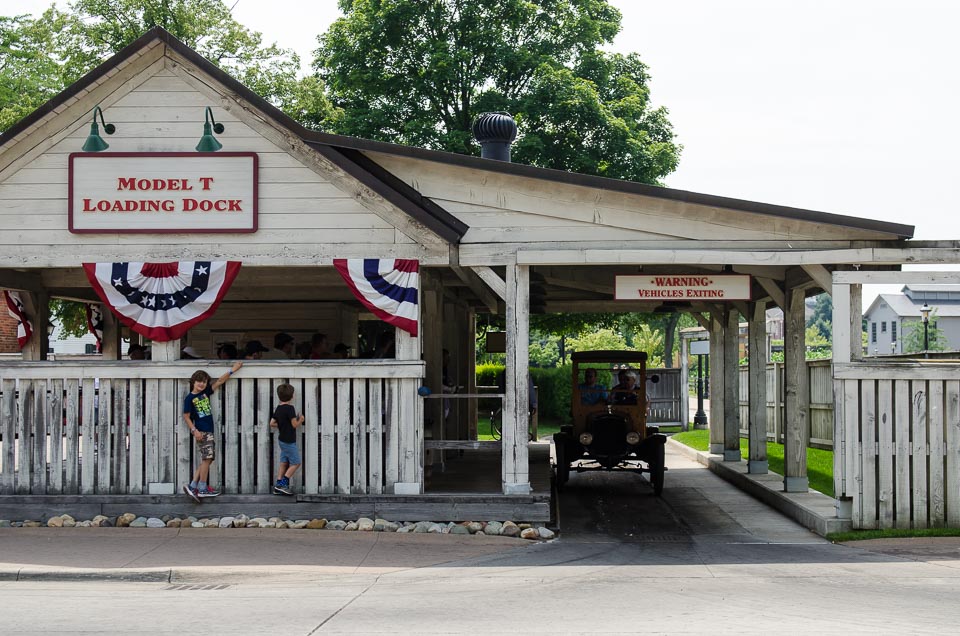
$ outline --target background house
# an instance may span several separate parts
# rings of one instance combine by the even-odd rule
[[[921,285],[914,284],[904,286],[901,294],[880,294],[864,314],[867,333],[867,347],[869,355],[903,353],[903,341],[915,327],[922,329],[920,308],[926,303],[931,309],[930,328],[938,328],[945,338],[947,348],[951,350],[960,349],[960,285]]]

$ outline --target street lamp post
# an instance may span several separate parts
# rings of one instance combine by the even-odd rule
[[[694,422],[695,428],[707,428],[707,417],[704,411],[703,405],[704,395],[703,372],[703,354],[698,354],[697,373],[697,411],[694,417]]]
[[[923,345],[924,351],[924,358],[929,358],[929,317],[931,310],[926,301],[920,309],[920,311],[922,318],[924,333]]]

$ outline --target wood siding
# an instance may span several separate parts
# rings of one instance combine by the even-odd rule
[[[180,404],[188,389],[186,379],[202,363],[103,364],[0,364],[0,494],[146,494],[151,483],[172,484],[176,492],[189,482],[195,465],[195,446],[182,419]],[[226,493],[250,494],[271,492],[277,463],[276,435],[267,426],[276,401],[275,386],[290,381],[296,389],[294,404],[307,420],[298,431],[298,445],[304,457],[303,468],[292,483],[297,492],[308,494],[391,494],[400,474],[418,474],[417,466],[404,466],[420,455],[401,445],[422,438],[422,433],[398,437],[397,430],[422,430],[422,421],[401,422],[396,404],[420,397],[400,394],[402,382],[418,382],[423,376],[423,363],[390,360],[348,363],[248,364],[211,398],[214,413],[217,454],[210,481]],[[216,378],[223,369],[211,367],[208,372]]]
[[[213,105],[216,118],[227,130],[218,136],[226,150],[256,152],[259,158],[259,230],[251,234],[71,234],[68,230],[68,154],[80,151],[90,127],[89,111],[77,120],[64,121],[65,115],[52,122],[43,151],[8,164],[0,173],[0,266],[76,266],[78,262],[109,259],[149,260],[221,255],[264,264],[313,264],[323,256],[405,256],[428,261],[440,251],[422,246],[362,203],[356,193],[342,190],[342,175],[324,174],[323,161],[313,164],[244,122],[249,113],[236,114],[193,86],[161,59],[131,78],[115,94],[102,102],[105,119],[116,126],[116,134],[105,136],[112,152],[192,152],[202,132],[205,106]]]

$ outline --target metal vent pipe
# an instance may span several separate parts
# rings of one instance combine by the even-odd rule
[[[493,112],[489,113],[481,113],[473,123],[472,130],[475,138],[481,146],[481,156],[484,158],[511,162],[510,147],[517,135],[517,126],[515,121],[509,113],[501,112]]]

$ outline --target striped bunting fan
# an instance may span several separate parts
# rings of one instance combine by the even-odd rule
[[[165,342],[178,339],[192,327],[212,315],[227,292],[240,269],[240,262],[182,261],[162,263],[124,262],[114,263],[83,263],[84,272],[97,294],[121,322],[137,333],[157,342]]]
[[[31,337],[33,332],[32,324],[27,318],[25,312],[23,303],[18,292],[4,290],[4,299],[9,315],[17,321],[17,335],[19,348],[22,350]]]
[[[416,338],[418,334],[418,313],[419,261],[410,259],[334,259],[334,265],[358,300],[375,315],[387,323],[406,331]]]

